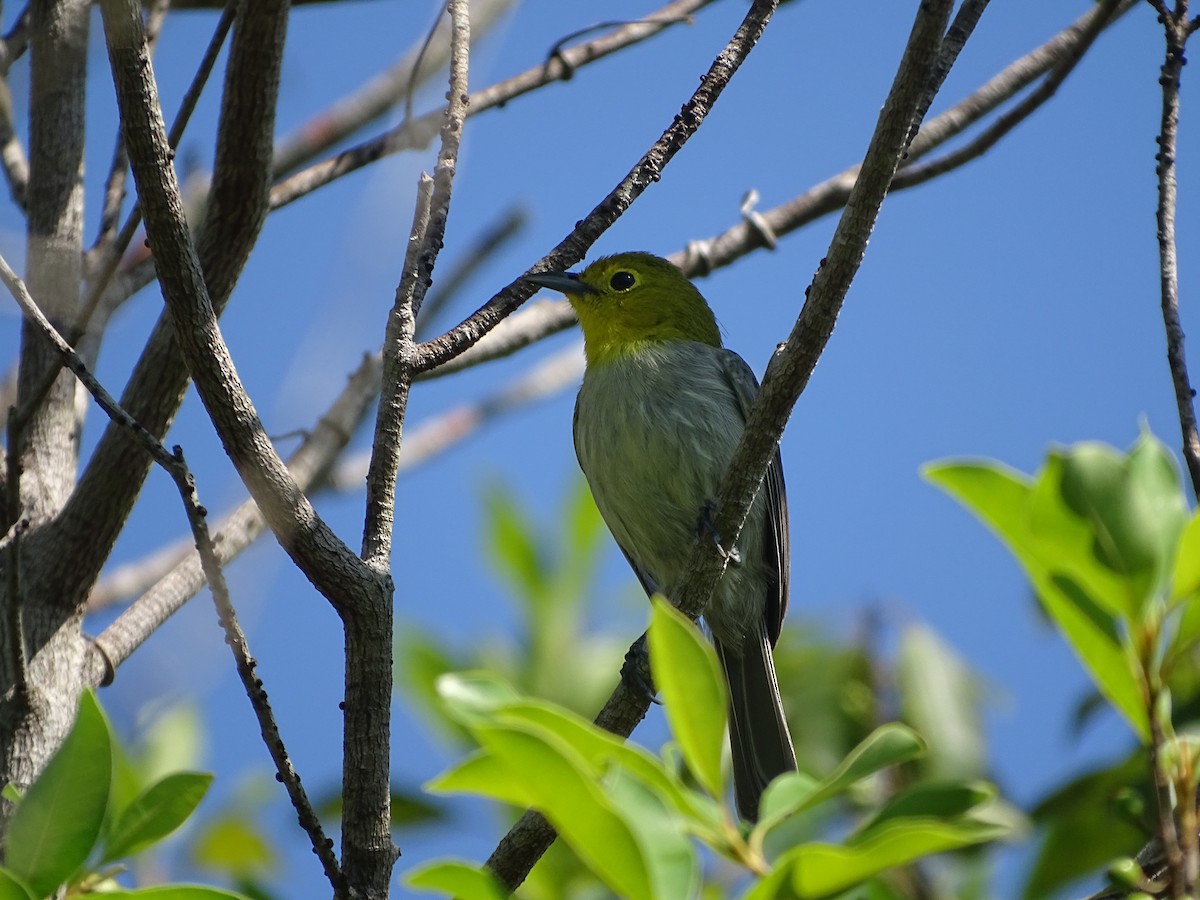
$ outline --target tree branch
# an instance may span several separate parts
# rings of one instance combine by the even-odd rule
[[[1184,331],[1180,318],[1175,220],[1177,193],[1175,165],[1179,118],[1179,89],[1189,32],[1186,19],[1187,3],[1178,1],[1175,15],[1156,5],[1166,38],[1166,51],[1159,81],[1162,91],[1162,102],[1156,171],[1158,180],[1157,237],[1159,249],[1161,306],[1167,341],[1167,355],[1182,435],[1182,450],[1195,497],[1200,501],[1200,436],[1195,409],[1195,392],[1190,382],[1184,347]]]
[[[388,321],[383,348],[383,380],[367,479],[366,523],[362,550],[364,560],[379,571],[390,571],[395,489],[404,419],[415,366],[416,345],[414,338],[416,323],[444,238],[458,154],[468,101],[468,73],[470,26],[465,0],[449,0],[446,7],[451,18],[451,53],[449,101],[442,130],[441,146],[431,185],[428,214],[415,219],[404,270]]]
[[[601,37],[558,52],[544,63],[471,95],[467,112],[468,117],[502,106],[510,100],[557,81],[569,80],[579,68],[657,34],[674,24],[687,21],[690,15],[714,0],[675,0],[641,21],[627,25]],[[385,157],[405,150],[425,148],[433,138],[441,120],[442,110],[436,110],[410,121],[406,119],[394,128],[297,173],[275,185],[271,193],[271,209],[278,209],[347,174]]]
[[[95,378],[79,355],[56,330],[38,307],[19,278],[0,256],[0,277],[21,308],[25,318],[46,337],[65,366],[75,375],[114,423],[128,431],[147,454],[170,475],[180,493],[207,581],[211,588],[221,624],[234,655],[238,672],[259,722],[264,742],[275,763],[280,780],[284,785],[336,892],[345,895],[340,871],[319,823],[284,746],[244,636],[237,621],[223,573],[206,522],[207,513],[199,502],[193,478],[178,447],[171,453],[119,405]]]

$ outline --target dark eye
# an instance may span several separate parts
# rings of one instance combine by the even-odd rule
[[[633,287],[636,281],[634,274],[628,271],[621,270],[615,273],[610,280],[610,287],[617,291],[625,291]]]

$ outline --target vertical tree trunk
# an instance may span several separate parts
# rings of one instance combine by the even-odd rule
[[[85,87],[89,14],[88,0],[35,0],[31,4],[30,174],[27,234],[27,283],[34,298],[56,326],[64,329],[77,309],[80,288],[83,216]],[[7,581],[0,620],[0,646],[5,660],[0,708],[0,754],[4,777],[21,786],[28,784],[59,745],[74,718],[84,646],[80,627],[82,610],[55,597],[12,595]],[[35,407],[19,436],[19,445],[7,448],[21,460],[20,483],[7,485],[18,496],[17,517],[27,521],[27,537],[46,527],[65,502],[75,480],[81,419],[76,402],[76,380],[65,371]],[[49,345],[27,325],[23,328],[19,368],[19,403],[25,407],[55,359]],[[14,692],[19,656],[12,653],[14,622],[23,621],[29,693]],[[34,558],[22,553],[17,564],[20,580],[39,567],[71,565],[69,560]]]

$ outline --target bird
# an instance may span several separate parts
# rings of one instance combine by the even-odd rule
[[[546,271],[526,276],[529,282],[565,294],[582,328],[586,366],[574,409],[573,434],[576,453],[600,513],[647,594],[670,596],[685,576],[691,547],[699,534],[710,530],[717,489],[742,433],[759,385],[750,366],[734,351],[724,348],[715,315],[698,288],[670,261],[646,252],[626,252],[598,259],[580,272]],[[727,567],[703,615],[729,688],[729,730],[736,805],[742,819],[756,822],[763,790],[775,776],[797,769],[795,755],[780,696],[772,654],[788,606],[790,557],[787,503],[778,447]]]

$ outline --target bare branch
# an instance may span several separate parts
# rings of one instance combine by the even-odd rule
[[[468,68],[470,29],[465,0],[450,0],[446,6],[452,21],[452,42],[449,99],[425,226],[415,221],[404,272],[396,293],[396,301],[388,321],[383,349],[383,381],[367,484],[367,512],[362,557],[383,572],[390,568],[395,486],[404,419],[415,366],[416,346],[414,338],[416,323],[444,238],[468,97]]]
[[[345,892],[336,860],[287,754],[263,689],[229,598],[228,589],[207,528],[206,513],[197,498],[194,481],[178,447],[173,454],[126,412],[98,382],[77,353],[54,328],[34,302],[23,282],[0,256],[0,277],[21,308],[24,315],[50,342],[66,367],[75,375],[109,417],[132,435],[146,453],[172,477],[180,493],[206,578],[212,590],[220,620],[237,663],[238,671],[259,721],[264,741],[275,762],[280,779],[284,784],[335,889]]]
[[[1186,5],[1181,3],[1180,16],[1170,15],[1163,4],[1156,3],[1166,36],[1166,51],[1159,81],[1162,91],[1162,105],[1156,171],[1158,179],[1157,234],[1159,248],[1161,305],[1167,341],[1167,355],[1182,435],[1182,450],[1195,497],[1200,501],[1200,439],[1195,408],[1195,391],[1190,382],[1184,347],[1184,335],[1179,306],[1178,267],[1175,227],[1177,188],[1175,165],[1179,118],[1179,91],[1188,33],[1186,22]]]
[[[192,552],[118,617],[96,640],[104,655],[90,653],[86,665],[86,680],[93,685],[101,683],[105,673],[105,657],[115,670],[164,622],[204,585],[204,577],[196,552]],[[288,460],[288,465],[299,486],[307,493],[319,484],[366,414],[378,392],[380,365],[378,356],[365,358],[349,379],[344,389],[307,434],[301,445]],[[248,500],[221,521],[217,535],[216,548],[221,563],[226,566],[267,529],[261,510],[253,500]]]
[[[341,611],[355,604],[351,597],[365,590],[372,597],[380,587],[362,564],[317,515],[279,459],[237,375],[216,322],[215,313],[187,227],[159,107],[152,69],[147,58],[140,17],[132,0],[106,0],[101,5],[129,155],[173,330],[198,392],[230,456],[252,496],[258,501],[282,546],[311,581]],[[267,18],[286,18],[286,2],[278,6],[261,0],[244,8]],[[228,199],[224,216],[238,212],[254,214],[253,198]],[[209,223],[224,192],[214,185]],[[223,262],[240,267],[240,261],[227,257]]]
[[[990,0],[964,0],[942,42],[929,84],[915,114],[913,123],[910,127],[909,141],[918,133],[925,116],[959,54],[972,33]]]
[[[649,185],[659,180],[665,167],[702,124],[708,112],[757,41],[775,9],[776,3],[756,0],[731,41],[719,55],[702,79],[699,87],[663,134],[621,182],[552,250],[525,274],[550,268],[565,268],[583,258],[591,244],[621,216]],[[439,337],[423,343],[418,348],[418,371],[424,372],[439,366],[467,349],[523,303],[532,293],[531,286],[522,275],[459,325]]]
[[[963,100],[925,124],[910,144],[904,166],[898,171],[890,190],[895,192],[924,182],[923,171],[913,163],[958,135],[1047,72],[1068,63],[1068,72],[1091,42],[1096,28],[1102,31],[1135,6],[1139,0],[1121,0],[1114,15],[1099,4],[1053,38],[1011,64]],[[690,241],[686,247],[668,258],[691,277],[702,277],[766,246],[763,231],[779,238],[845,206],[859,169],[853,165],[785,203],[756,214],[762,225],[756,226],[743,220],[719,235]],[[421,375],[432,379],[511,354],[543,338],[571,327],[576,320],[567,302],[538,300],[504,321],[462,355]],[[977,158],[956,152],[950,157],[941,174]],[[1020,115],[1026,118],[1037,106],[1023,103]]]
[[[551,83],[568,79],[581,67],[655,35],[674,24],[687,21],[691,14],[714,0],[675,0],[641,21],[623,27],[607,35],[562,51],[543,64],[477,92],[470,96],[467,115],[473,116]],[[426,147],[436,134],[443,110],[436,110],[411,121],[406,120],[390,130],[296,174],[274,186],[271,193],[271,209],[278,209],[340,177],[395,153]]]
[[[277,142],[274,161],[275,177],[281,177],[342,141],[359,129],[382,116],[422,84],[429,80],[449,61],[451,44],[449,20],[442,18],[433,32],[427,48],[416,48],[406,54],[392,66],[350,95],[338,101]],[[472,28],[476,39],[492,27],[506,11],[514,5],[514,0],[486,0],[473,3],[471,8]]]
[[[483,427],[506,413],[555,394],[578,382],[583,372],[582,346],[574,342],[570,347],[555,353],[535,365],[503,388],[479,400],[449,409],[411,429],[404,441],[398,467],[399,473],[404,473],[465,440]],[[329,485],[332,489],[345,491],[359,488],[368,474],[369,455],[364,454],[342,460],[330,476]]]

